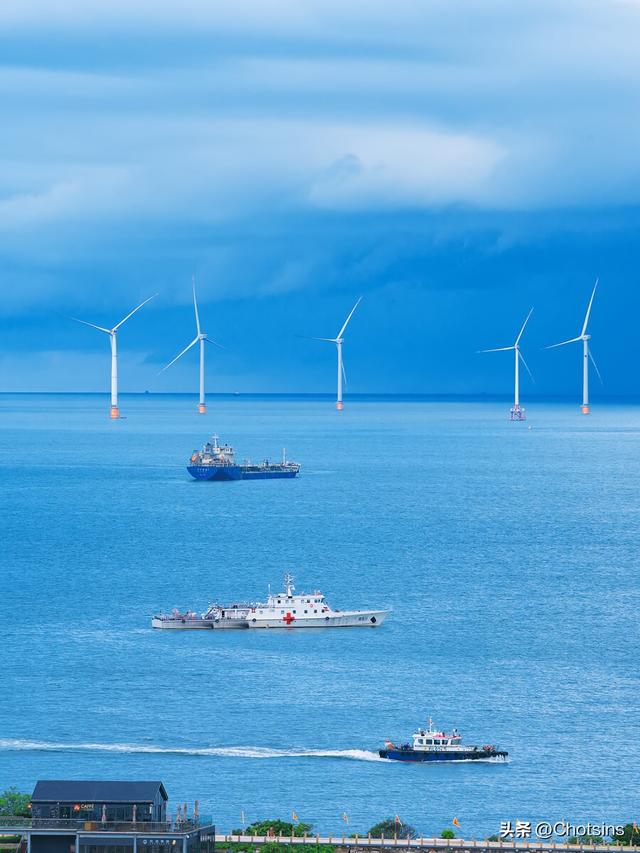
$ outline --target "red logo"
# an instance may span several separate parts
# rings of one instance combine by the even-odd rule
[[[292,625],[290,624],[295,621],[295,617],[289,612],[287,612],[287,614],[283,617],[283,621],[288,625]]]

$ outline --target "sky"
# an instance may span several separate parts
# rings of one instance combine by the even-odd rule
[[[207,387],[220,392],[333,392],[335,385],[335,350],[303,336],[334,337],[358,296],[364,297],[346,333],[345,365],[351,393],[508,394],[513,380],[510,353],[478,355],[478,349],[511,345],[531,305],[535,308],[521,344],[536,381],[523,380],[523,394],[580,396],[580,347],[544,351],[545,345],[578,335],[594,281],[600,278],[589,331],[603,382],[594,393],[640,395],[638,323],[640,251],[640,0],[350,0],[83,0],[2,0],[0,15],[0,391],[106,391],[110,380],[107,336],[68,319],[75,316],[110,328],[145,297],[158,293],[119,333],[121,391],[196,391],[198,362],[193,350],[165,373],[157,373],[195,335],[190,285],[195,275],[204,330],[225,348],[208,350]]]

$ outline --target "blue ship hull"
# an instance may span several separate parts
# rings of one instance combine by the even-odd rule
[[[271,471],[267,470],[257,471],[250,471],[242,470],[242,479],[250,480],[257,479],[288,478],[293,478],[297,475],[298,471],[289,471],[275,470]]]
[[[191,465],[186,467],[191,476],[198,480],[214,481],[230,481],[242,479],[242,474],[240,466],[219,466]]]
[[[261,469],[247,470],[240,466],[234,466],[188,465],[187,469],[191,476],[198,480],[215,481],[228,481],[245,479],[248,480],[282,478],[293,478],[299,473],[295,470]]]
[[[450,751],[420,751],[409,748],[407,749],[385,749],[379,750],[380,757],[395,760],[409,762],[422,762],[476,760],[499,757],[506,758],[508,753],[504,751],[496,750],[491,751],[478,749],[474,749],[462,750],[454,752]]]

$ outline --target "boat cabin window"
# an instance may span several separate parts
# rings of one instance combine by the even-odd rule
[[[425,741],[426,745],[433,745],[433,740],[431,739],[426,739]]]

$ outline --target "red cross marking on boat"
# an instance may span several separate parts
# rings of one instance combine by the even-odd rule
[[[287,612],[287,613],[283,618],[283,620],[287,625],[291,625],[292,622],[295,621],[295,617],[289,612]]]

